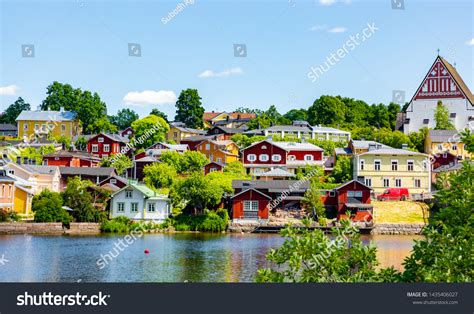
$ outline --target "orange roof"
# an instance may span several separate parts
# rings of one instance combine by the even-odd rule
[[[256,114],[254,113],[246,113],[230,112],[232,113],[228,113],[233,119],[237,119],[240,116],[241,119],[251,119],[256,117]],[[219,115],[226,112],[205,112],[203,115],[203,120],[205,121],[209,121],[215,118]]]

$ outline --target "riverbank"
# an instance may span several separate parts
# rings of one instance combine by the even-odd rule
[[[32,223],[20,222],[14,222],[10,223],[0,223],[0,234],[27,234],[50,235],[97,235],[101,233],[100,228],[100,224],[96,223],[70,223],[69,228],[65,228],[62,223],[38,223],[30,222]]]

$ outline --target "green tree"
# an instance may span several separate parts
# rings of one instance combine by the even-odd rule
[[[76,149],[82,151],[86,150],[88,141],[87,140],[85,137],[81,136],[79,136],[77,140],[74,143]]]
[[[72,209],[75,217],[78,222],[103,222],[106,218],[106,213],[97,209],[93,205],[94,201],[92,195],[88,192],[87,188],[94,185],[90,181],[86,180],[82,180],[77,176],[69,179],[65,190],[61,194],[63,205],[68,207]]]
[[[375,126],[382,128],[386,128],[391,129],[390,114],[388,108],[383,104],[379,104],[377,105],[373,104],[370,108],[370,112],[369,121],[370,125]]]
[[[399,104],[391,102],[388,107],[388,114],[389,118],[390,126],[392,130],[395,130],[396,122],[398,113],[401,112],[401,107]]]
[[[16,121],[15,121],[18,116],[22,111],[27,110],[25,111],[31,110],[30,104],[25,102],[20,96],[18,99],[5,110],[0,117],[0,123],[15,124],[16,126]]]
[[[110,122],[116,126],[119,130],[123,130],[131,126],[132,122],[136,120],[139,118],[138,114],[134,111],[128,108],[124,108],[126,109],[119,110],[115,116],[111,116]]]
[[[409,134],[409,138],[413,148],[419,152],[424,152],[424,148],[425,140],[427,136],[428,132],[428,128],[424,127],[426,128],[422,128],[417,132],[412,132]]]
[[[153,189],[170,188],[174,181],[177,176],[177,172],[175,168],[169,164],[163,163],[155,163],[145,166],[144,171],[144,183],[148,186]]]
[[[94,120],[89,124],[86,130],[86,132],[91,133],[97,133],[101,132],[108,133],[114,133],[118,131],[118,130],[117,126],[111,123],[109,119],[105,116]]]
[[[308,117],[308,111],[305,109],[291,109],[291,110],[284,114],[283,118],[284,117],[292,122],[295,121],[307,121]]]
[[[194,172],[198,172],[202,171],[203,166],[209,163],[209,159],[203,154],[197,151],[186,151],[183,153],[184,163],[184,164],[181,170],[181,172],[185,172],[189,173]]]
[[[163,112],[156,108],[155,108],[151,111],[150,115],[153,115],[163,118],[168,124],[169,122],[167,115]]]
[[[443,105],[442,101],[438,101],[437,106],[434,113],[434,117],[436,124],[435,129],[438,130],[455,130],[455,125],[451,122],[448,108],[444,105]]]
[[[131,125],[134,133],[134,137],[133,142],[136,148],[145,148],[150,146],[158,142],[162,142],[166,139],[166,135],[170,128],[167,122],[162,118],[154,115],[150,115],[142,119],[134,121]]]
[[[344,123],[345,119],[345,109],[344,104],[339,98],[331,96],[322,96],[315,100],[313,104],[308,110],[308,118],[309,122],[313,125],[336,125],[340,123]]]
[[[204,109],[201,102],[201,98],[198,93],[198,89],[186,89],[181,92],[176,103],[176,108],[177,108],[175,120],[181,122],[185,123],[187,127],[194,128],[200,128],[204,127],[203,120]]]
[[[235,161],[226,165],[223,170],[224,173],[229,173],[236,176],[246,176],[246,171],[241,161]]]
[[[377,271],[376,247],[372,244],[364,245],[360,238],[358,231],[348,220],[341,220],[342,228],[333,228],[334,239],[318,229],[312,231],[306,228],[301,229],[292,227],[285,228],[281,233],[286,239],[280,248],[271,250],[266,259],[273,263],[274,267],[259,270],[256,278],[257,282],[300,282],[304,283],[317,282],[363,282],[394,281],[397,275],[396,271],[392,268]],[[310,225],[310,221],[305,221],[306,227]]]
[[[352,180],[353,176],[353,169],[352,160],[350,157],[342,156],[338,156],[336,159],[335,163],[334,168],[328,179],[329,182],[334,183],[343,183]]]
[[[34,218],[35,222],[61,222],[68,225],[71,220],[71,216],[62,208],[63,202],[60,193],[52,192],[46,189],[39,194],[34,196],[32,202],[32,211],[35,213]]]
[[[107,157],[106,157],[101,160],[100,165],[102,167],[111,167],[115,169],[116,173],[120,175],[124,173],[127,169],[132,167],[133,163],[131,159],[127,156],[123,154],[118,154]]]

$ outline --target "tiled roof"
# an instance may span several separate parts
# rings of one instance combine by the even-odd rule
[[[453,142],[457,143],[461,141],[460,140],[459,136],[454,136],[459,132],[455,130],[429,130],[428,133],[429,138],[431,138],[432,142],[443,143],[448,142],[453,143]]]
[[[27,111],[23,110],[17,118],[16,121],[24,120],[31,121],[55,121],[60,122],[67,121],[71,121],[75,120],[77,115],[75,112],[67,111]]]
[[[466,96],[471,104],[472,105],[474,105],[474,96],[462,78],[457,71],[455,67],[454,67],[447,61],[443,58],[439,57],[442,62],[448,70],[456,82],[459,86],[461,90]]]

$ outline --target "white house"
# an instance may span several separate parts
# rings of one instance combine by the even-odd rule
[[[115,218],[119,216],[124,216],[134,220],[142,220],[160,222],[164,221],[170,215],[171,209],[171,204],[170,200],[167,196],[158,194],[143,184],[132,182],[123,188],[112,194],[111,209],[111,218]]]
[[[434,113],[439,100],[448,108],[450,114],[450,118],[458,131],[467,128],[470,122],[474,124],[474,96],[455,68],[442,57],[438,56],[413,96],[406,111],[406,113],[400,122],[403,129],[406,134],[417,131],[424,127],[431,128],[435,127]]]

